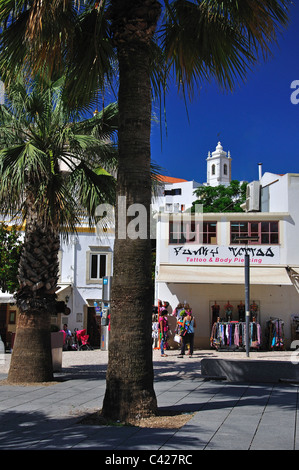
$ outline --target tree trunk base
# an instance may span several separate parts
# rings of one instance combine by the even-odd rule
[[[151,393],[150,388],[145,390],[134,390],[134,387],[127,386],[122,383],[116,383],[112,380],[107,387],[102,412],[102,416],[115,421],[128,422],[144,418],[148,418],[156,416],[158,411],[156,397],[154,393]]]
[[[33,312],[20,315],[19,316],[14,345],[7,382],[15,384],[20,383],[33,383],[48,382],[53,380],[53,372],[51,346],[50,317],[48,312]]]

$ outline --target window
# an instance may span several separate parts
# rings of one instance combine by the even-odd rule
[[[203,228],[202,239],[204,244],[216,244],[217,242],[217,237],[216,230],[217,226],[216,222],[204,222],[203,224]]]
[[[276,221],[269,222],[231,222],[231,244],[241,244],[245,242],[239,241],[235,241],[235,237],[248,236],[253,236],[259,239],[256,241],[248,241],[248,244],[271,244],[279,244],[279,223]]]
[[[174,221],[169,223],[169,243],[172,244],[181,243],[185,243],[184,231],[183,226],[183,222],[179,221],[178,222]]]
[[[202,223],[194,221],[189,222],[177,221],[170,221],[169,226],[169,244],[182,244],[186,243],[207,244],[217,244],[217,222],[204,222]]]
[[[172,196],[177,195],[181,195],[182,191],[181,188],[175,188],[177,189],[166,190],[164,191],[164,195],[167,196],[167,195]]]
[[[88,251],[86,253],[86,280],[87,284],[99,284],[104,276],[111,276],[112,254],[111,247],[90,246]]]
[[[212,175],[215,175],[215,164],[213,164],[212,167]]]
[[[105,254],[91,254],[90,257],[91,257],[90,262],[90,279],[93,280],[101,279],[106,276],[107,259],[107,255]]]
[[[226,175],[227,175],[227,164],[224,164],[223,169],[223,174]]]

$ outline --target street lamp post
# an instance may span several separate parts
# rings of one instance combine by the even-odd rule
[[[248,248],[246,250],[244,258],[245,272],[245,306],[246,336],[245,340],[246,354],[249,358],[249,334],[250,312],[250,261],[248,252]],[[259,241],[258,237],[241,236],[239,237],[235,237],[233,241],[240,241],[245,243],[247,247],[249,241]]]

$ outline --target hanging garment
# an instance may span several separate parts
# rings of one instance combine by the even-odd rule
[[[246,322],[216,322],[212,327],[210,339],[210,345],[217,349],[223,347],[237,347],[244,348],[246,345],[246,339],[247,335]],[[249,322],[249,346],[256,349],[260,347],[261,343],[261,325],[255,322]],[[278,336],[276,334],[275,339],[275,345],[280,340],[277,340]],[[281,331],[277,325],[276,330]]]

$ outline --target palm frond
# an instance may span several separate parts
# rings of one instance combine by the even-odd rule
[[[167,61],[179,88],[188,89],[191,96],[194,88],[200,86],[202,82],[216,80],[221,88],[232,90],[237,83],[245,80],[248,72],[257,61],[260,53],[264,56],[269,53],[271,44],[276,40],[278,30],[287,24],[287,8],[289,1],[266,0],[261,2],[257,0],[203,0],[199,1],[176,0],[172,2],[165,0],[165,18],[162,24],[159,39],[165,52]]]
[[[93,4],[93,8],[87,7],[79,17],[75,31],[76,39],[76,48],[73,49],[71,59],[67,71],[67,85],[65,91],[65,98],[69,106],[75,108],[90,107],[91,102],[97,108],[99,98],[106,88],[110,88],[115,78],[117,72],[114,66],[116,59],[115,51],[109,35],[109,27],[104,13],[104,9],[95,9]]]
[[[81,207],[85,209],[89,218],[90,223],[94,223],[97,207],[101,204],[106,203],[114,205],[115,203],[115,191],[116,183],[114,178],[108,172],[97,169],[94,171],[89,168],[85,163],[81,162],[69,176],[69,183],[72,188],[72,191],[76,192],[77,197]]]
[[[0,201],[2,212],[12,215],[23,210],[23,216],[26,217],[26,203],[29,193],[31,204],[34,200],[35,208],[43,224],[53,224],[64,233],[75,230],[75,226],[79,222],[78,215],[83,208],[88,210],[91,219],[99,203],[114,200],[115,181],[109,174],[98,170],[99,165],[107,164],[107,168],[115,166],[116,154],[116,144],[101,137],[112,135],[116,129],[117,108],[115,104],[110,105],[108,109],[91,119],[78,122],[69,121],[70,114],[62,100],[62,90],[64,79],[54,82],[38,77],[27,85],[22,78],[9,86],[6,105],[0,106]]]

